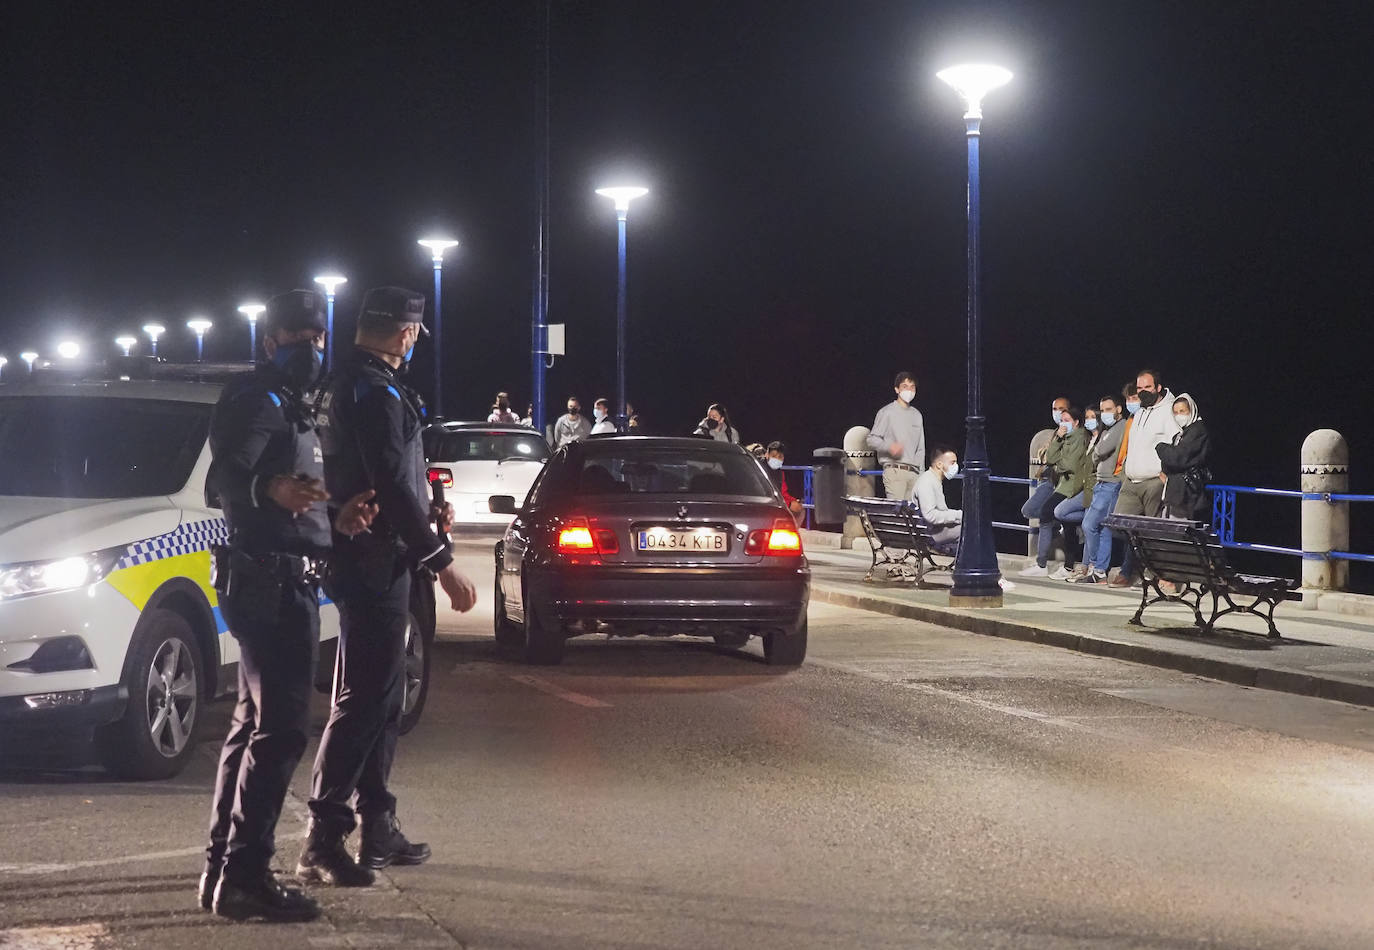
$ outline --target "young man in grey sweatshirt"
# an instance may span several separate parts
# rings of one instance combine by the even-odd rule
[[[876,452],[883,468],[883,481],[886,498],[911,500],[917,476],[925,469],[925,440],[922,414],[911,405],[917,390],[917,380],[912,372],[902,371],[894,379],[895,400],[878,410],[867,440],[868,445]],[[905,463],[908,467],[897,466],[892,463]]]

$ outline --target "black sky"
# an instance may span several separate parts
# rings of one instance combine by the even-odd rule
[[[553,407],[569,392],[609,395],[614,375],[614,213],[592,189],[624,171],[654,189],[630,215],[631,397],[660,430],[687,430],[709,401],[727,402],[747,440],[788,439],[796,460],[873,417],[897,368],[917,370],[930,440],[961,442],[964,401],[964,143],[959,104],[933,72],[968,57],[1000,59],[1017,77],[985,102],[983,180],[987,402],[996,471],[1014,472],[1056,392],[1092,400],[1149,363],[1196,396],[1222,448],[1217,475],[1246,484],[1295,485],[1301,437],[1322,424],[1343,429],[1355,447],[1356,485],[1370,486],[1374,433],[1362,423],[1371,316],[1371,7],[1368,3],[1074,2],[600,2],[564,0],[552,12],[552,235],[550,320],[567,324],[570,353],[549,374]],[[0,159],[0,354],[48,348],[68,330],[101,342],[154,316],[173,328],[163,353],[188,357],[192,312],[215,318],[210,354],[238,358],[248,346],[236,303],[302,284],[326,267],[350,276],[338,305],[343,338],[363,288],[390,282],[430,290],[428,260],[413,240],[428,229],[450,230],[464,245],[445,270],[446,394],[452,415],[477,415],[499,388],[526,399],[534,212],[536,0],[483,3],[136,5],[7,4],[3,26],[5,111]]]

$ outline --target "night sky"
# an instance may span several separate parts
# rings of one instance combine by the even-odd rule
[[[1214,432],[1218,479],[1295,488],[1302,435],[1320,425],[1342,429],[1354,444],[1355,487],[1374,487],[1374,433],[1364,421],[1371,335],[1371,7],[1368,3],[1076,2],[553,2],[550,321],[567,324],[569,354],[548,374],[551,417],[567,393],[614,396],[615,220],[593,188],[628,175],[653,189],[630,216],[630,396],[656,432],[689,432],[709,401],[725,402],[747,441],[785,438],[799,462],[889,401],[894,371],[916,370],[929,441],[961,442],[964,407],[964,141],[960,102],[933,74],[953,62],[988,59],[1012,68],[1015,80],[986,99],[983,144],[985,379],[994,471],[1023,472],[1025,444],[1061,390],[1080,403],[1117,389],[1143,365],[1157,366],[1175,392],[1191,391]],[[0,147],[0,353],[50,349],[66,333],[102,343],[155,317],[170,328],[162,354],[185,359],[195,351],[184,321],[194,313],[214,318],[207,356],[245,357],[248,329],[234,308],[335,268],[350,277],[337,302],[342,347],[364,288],[395,282],[431,293],[429,258],[414,242],[425,231],[447,231],[464,243],[445,268],[445,387],[450,416],[483,415],[498,388],[527,400],[536,171],[535,51],[542,1],[488,3],[203,5],[11,3],[3,16],[3,143]]]

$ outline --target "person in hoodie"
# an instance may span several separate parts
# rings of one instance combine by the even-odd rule
[[[1172,410],[1175,397],[1164,385],[1157,371],[1143,368],[1136,376],[1137,395],[1141,409],[1132,417],[1130,429],[1124,436],[1125,449],[1123,459],[1121,488],[1113,510],[1113,514],[1158,516],[1162,507],[1164,484],[1160,459],[1156,448],[1160,443],[1171,442],[1180,429]],[[1108,583],[1113,587],[1129,587],[1139,583],[1140,579],[1134,553],[1128,546],[1121,573]]]
[[[1206,520],[1206,498],[1205,485],[1210,479],[1210,472],[1207,468],[1210,447],[1208,430],[1200,415],[1196,402],[1188,393],[1183,393],[1172,402],[1172,413],[1180,429],[1170,442],[1157,443],[1156,448],[1162,467],[1164,513],[1167,517],[1184,520]]]

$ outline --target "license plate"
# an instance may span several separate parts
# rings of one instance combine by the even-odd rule
[[[682,529],[662,527],[652,527],[637,531],[637,550],[644,552],[719,554],[728,553],[728,533],[719,529],[705,528]]]

